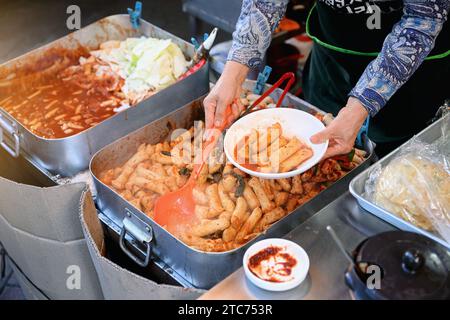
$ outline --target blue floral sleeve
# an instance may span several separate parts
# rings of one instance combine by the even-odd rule
[[[228,55],[228,60],[239,62],[251,68],[258,67],[261,63],[265,53],[270,44],[272,34],[281,19],[285,13],[288,0],[244,0],[240,16],[236,25],[236,29],[233,35],[233,43]]]
[[[385,39],[382,50],[376,59],[369,64],[356,85],[349,95],[361,101],[371,116],[375,115],[401,86],[409,79],[434,47],[434,42],[447,18],[450,4],[450,0],[404,0],[403,18],[394,26],[392,31]]]

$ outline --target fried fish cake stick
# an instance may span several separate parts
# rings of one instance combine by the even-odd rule
[[[200,220],[209,218],[208,217],[208,213],[209,209],[207,206],[197,205],[195,207],[195,213],[196,217]]]
[[[222,206],[219,195],[218,190],[218,185],[219,184],[215,183],[214,184],[208,185],[205,192],[208,197],[209,201],[209,205],[211,210],[219,213],[224,211],[224,209]]]
[[[281,126],[278,122],[272,126],[268,128],[261,133],[260,134],[258,138],[258,143],[253,143],[250,147],[250,153],[251,155],[255,155],[259,153],[263,153],[266,149],[270,149],[272,144],[276,145],[276,149],[278,149],[278,139],[280,138],[282,131]]]
[[[193,197],[196,204],[204,206],[208,206],[209,202],[207,195],[198,187],[195,187],[193,190]]]
[[[133,195],[130,190],[124,190],[124,191],[119,193],[125,200],[129,201],[133,199],[134,198]]]
[[[208,173],[212,175],[213,174],[221,170],[222,164],[216,160],[213,160],[211,164],[208,167]]]
[[[208,206],[196,205],[195,208],[195,214],[200,220],[203,219],[214,219],[223,214],[225,213],[219,213],[210,209]],[[231,215],[230,213],[230,217],[231,219]]]
[[[273,209],[274,207],[274,203],[269,200],[269,198],[266,193],[258,178],[253,177],[248,181],[249,185],[253,190],[257,197],[261,206],[263,212],[267,212]]]
[[[136,171],[134,171],[129,177],[128,181],[125,184],[125,189],[128,190],[132,191],[133,194],[133,188],[135,185],[136,177],[137,179]],[[139,185],[138,187],[140,187]]]
[[[297,196],[290,196],[286,204],[286,208],[287,212],[290,212],[297,208],[298,204],[299,197]]]
[[[228,194],[225,190],[223,185],[223,181],[220,181],[218,184],[218,192],[221,204],[225,211],[230,212],[230,213],[234,211],[235,207],[235,204],[231,199]]]
[[[139,190],[135,195],[136,198],[139,199],[140,203],[142,207],[145,211],[151,210],[153,209],[155,197],[149,193],[146,192],[142,190]]]
[[[239,197],[236,202],[236,206],[234,210],[230,220],[231,224],[227,229],[225,229],[222,235],[222,239],[226,242],[230,242],[234,240],[238,231],[242,225],[247,219],[249,215],[247,211],[247,207],[248,207],[247,203],[243,197]]]
[[[130,176],[134,171],[138,164],[148,159],[148,155],[146,152],[145,144],[141,144],[138,149],[137,153],[134,154],[124,165],[122,171],[116,179],[111,182],[112,186],[117,189],[120,190],[124,188],[127,181]]]
[[[277,181],[280,185],[284,191],[289,192],[290,192],[291,188],[291,186],[290,179],[288,178],[281,178],[283,179],[278,179]]]
[[[210,220],[207,219],[201,220],[200,224],[197,225],[192,228],[192,234],[199,237],[204,237],[217,232],[222,231],[229,227],[230,223],[230,220],[226,217],[219,217],[218,219]]]
[[[280,148],[288,144],[289,140],[285,137],[281,136],[279,139],[279,146]]]
[[[237,230],[233,227],[231,226],[229,227],[223,231],[222,238],[223,241],[226,242],[231,242],[235,239],[237,232]]]
[[[224,177],[222,181],[224,190],[227,192],[231,192],[235,189],[237,180],[237,178],[230,174],[228,174],[228,175]]]
[[[302,163],[312,157],[313,153],[313,151],[309,148],[302,148],[296,152],[290,157],[285,160],[285,161],[281,162],[280,168],[280,172],[287,172],[292,170],[296,168]]]
[[[224,176],[229,174],[232,173],[233,169],[233,165],[231,163],[227,162],[226,165],[225,165],[222,173]]]
[[[163,165],[159,163],[153,163],[148,169],[152,171],[159,176],[164,177],[166,177],[166,170],[165,170]]]
[[[285,215],[285,211],[280,207],[277,208],[263,215],[262,217],[257,224],[254,229],[254,232],[261,232],[265,231],[267,227],[268,227],[273,223],[281,219]]]
[[[171,191],[170,190],[164,183],[164,180],[152,180],[146,179],[142,177],[136,177],[132,182],[133,184],[146,189],[153,192],[163,195]]]
[[[164,178],[164,174],[163,176],[160,172],[156,172],[150,169],[147,169],[143,167],[139,166],[136,169],[136,175],[147,179],[159,179]]]
[[[164,183],[170,190],[170,191],[174,191],[178,190],[177,180],[175,176],[169,176],[163,179]]]
[[[171,137],[176,136],[176,138],[172,139],[171,143],[172,145],[176,145],[187,140],[191,140],[194,134],[194,127],[192,126],[189,130],[183,129],[178,129],[174,131],[173,132],[171,136]]]
[[[166,194],[170,192],[170,190],[164,183],[160,182],[150,182],[144,185],[144,187],[146,189],[159,194],[162,195]]]
[[[238,243],[242,243],[245,237],[252,232],[258,222],[261,218],[262,216],[262,212],[260,208],[255,208],[252,212],[241,228],[238,232],[236,236],[235,241]]]
[[[129,203],[130,203],[137,209],[141,211],[142,211],[142,209],[141,204],[139,199],[135,198],[134,199],[129,201]]]
[[[243,243],[247,243],[248,242],[256,237],[262,233],[258,232],[254,232],[252,233],[251,233],[245,236],[241,242],[243,245]],[[236,247],[238,247],[237,245]]]
[[[291,193],[294,194],[299,194],[299,195],[303,194],[303,188],[301,178],[301,176],[299,175],[292,177],[292,186]]]
[[[302,182],[309,182],[312,178],[313,177],[315,172],[317,169],[317,165],[313,167],[301,174],[301,178]]]
[[[289,198],[289,193],[287,192],[277,192],[275,196],[275,203],[277,207],[284,206],[287,202]]]
[[[164,151],[154,153],[151,158],[155,161],[164,165],[171,165],[173,164],[173,160],[171,155],[165,154],[168,151],[166,151],[162,150]]]
[[[239,197],[237,200],[235,209],[234,210],[231,217],[231,226],[232,226],[237,230],[239,230],[248,217],[247,211],[248,207],[248,205],[246,201],[243,197]]]
[[[246,183],[243,193],[243,195],[250,209],[252,210],[260,206],[260,203],[257,197],[250,186]]]
[[[209,169],[207,164],[205,164],[201,169],[200,173],[198,175],[197,180],[197,184],[204,184],[207,180],[209,172]]]
[[[141,204],[145,210],[145,212],[148,212],[154,209],[154,203],[156,199],[157,198],[153,195],[145,194],[147,195],[142,196],[140,199]]]
[[[279,153],[277,154],[272,154],[270,158],[271,163],[278,162],[276,163],[281,163],[290,157],[298,151],[303,145],[298,139],[294,137],[284,146],[279,149]]]
[[[254,148],[256,149],[256,146],[258,142],[259,136],[259,131],[253,128],[253,130],[252,128],[250,134],[247,138],[245,142],[245,144],[249,147],[249,151],[250,150]]]
[[[281,185],[277,182],[277,180],[272,179],[270,180],[269,181],[271,187],[274,192],[276,191],[278,192],[282,190],[282,189]]]
[[[154,153],[155,151],[155,147],[154,145],[148,144],[145,149],[146,154],[147,152],[148,158],[149,159],[151,159],[151,157]]]
[[[246,140],[243,140],[236,145],[235,157],[237,162],[242,163],[246,162],[249,158],[250,156],[249,145]]]
[[[177,189],[180,188],[185,185],[188,179],[188,177],[184,175],[180,174],[180,171],[178,167],[174,166],[167,166],[166,169],[167,175],[170,177],[174,177],[175,181],[175,185]]]
[[[275,195],[270,182],[272,180],[265,179],[261,179],[260,177],[260,182],[263,187],[266,194],[269,200],[271,201],[274,199]]]
[[[181,168],[185,166],[190,163],[191,163],[192,149],[191,142],[189,141],[185,141],[173,147],[170,153],[172,160],[173,164],[177,166],[179,168]]]
[[[111,185],[112,181],[114,178],[115,177],[114,172],[116,170],[112,169],[108,169],[110,170],[104,171],[101,173],[99,178],[103,183],[107,185]]]

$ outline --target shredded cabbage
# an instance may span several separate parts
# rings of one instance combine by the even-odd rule
[[[142,37],[140,38],[129,38],[122,42],[116,47],[111,47],[91,52],[92,55],[106,63],[125,80],[122,90],[125,95],[133,100],[139,100],[148,95],[148,91],[156,91],[164,88],[174,83],[187,69],[187,62],[180,48],[169,39],[161,39]]]

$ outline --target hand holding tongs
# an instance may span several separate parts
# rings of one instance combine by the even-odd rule
[[[231,122],[234,122],[248,114],[257,110],[262,109],[259,105],[262,101],[278,88],[287,80],[288,81],[284,89],[277,102],[276,107],[279,107],[284,99],[287,93],[295,81],[295,75],[291,72],[287,72],[274,84],[248,107],[240,114],[238,118],[235,119]],[[231,105],[235,103],[239,103],[235,99],[232,104],[228,105],[225,114],[224,120],[222,125],[214,127],[213,130],[218,131],[220,136],[225,130],[227,126],[232,123],[227,123],[232,111]],[[204,139],[208,142],[211,142],[211,135],[207,135]]]

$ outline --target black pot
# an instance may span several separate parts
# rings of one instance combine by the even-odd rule
[[[392,231],[379,234],[364,241],[354,250],[354,261],[356,267],[350,266],[345,275],[346,284],[353,292],[356,299],[384,300],[399,300],[450,299],[450,251],[438,243],[424,236],[414,233],[402,231]]]

